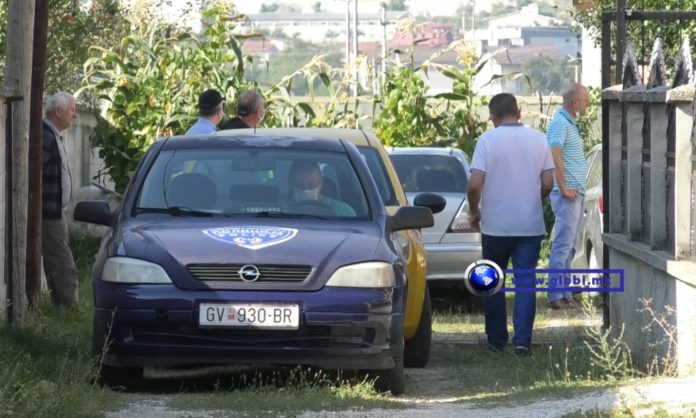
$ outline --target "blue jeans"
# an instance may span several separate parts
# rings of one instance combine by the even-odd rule
[[[579,193],[574,201],[562,197],[558,191],[552,191],[550,198],[552,209],[555,215],[555,222],[551,240],[551,247],[549,263],[548,269],[570,269],[575,253],[574,247],[576,238],[582,219],[584,195]],[[550,302],[561,299],[572,300],[572,292],[550,291],[548,293],[548,301]],[[566,285],[561,285],[557,287],[569,287]],[[550,285],[548,289],[553,289]]]
[[[493,261],[503,269],[507,269],[508,261],[512,258],[513,269],[536,269],[543,235],[518,237],[507,237],[493,236],[481,234],[483,258]],[[485,328],[489,344],[502,350],[508,342],[507,315],[505,297],[505,293],[498,293],[484,298]],[[513,312],[514,346],[531,346],[533,326],[536,310],[536,299],[535,292],[516,292]],[[536,287],[533,273],[532,275],[524,275],[524,282],[526,286]],[[520,278],[517,274],[518,284]]]

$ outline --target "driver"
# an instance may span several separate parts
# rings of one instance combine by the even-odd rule
[[[334,210],[335,214],[339,216],[350,217],[356,216],[355,212],[350,206],[343,202],[328,197],[321,194],[321,190],[323,183],[323,178],[319,166],[316,162],[305,160],[295,161],[290,170],[290,182],[291,188],[290,195],[291,201],[298,202],[305,202],[310,205],[312,201],[316,201],[320,205],[328,207]]]

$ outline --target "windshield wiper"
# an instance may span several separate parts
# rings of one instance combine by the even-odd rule
[[[166,208],[154,208],[140,207],[136,208],[136,213],[164,213],[169,214],[173,216],[181,216],[204,217],[212,217],[218,214],[205,211],[196,210],[188,207],[180,206],[173,206]]]
[[[252,216],[257,217],[268,217],[291,218],[308,218],[323,219],[327,219],[326,217],[317,215],[305,214],[292,213],[280,211],[261,211],[252,214]]]

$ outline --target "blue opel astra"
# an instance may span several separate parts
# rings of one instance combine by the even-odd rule
[[[433,226],[433,217],[429,207],[406,206],[389,216],[386,211],[377,188],[359,151],[349,142],[313,138],[224,134],[220,135],[164,138],[154,143],[142,159],[117,210],[100,201],[81,202],[76,206],[74,219],[111,227],[100,248],[93,270],[94,307],[93,350],[100,361],[100,381],[109,386],[127,385],[131,380],[142,377],[143,368],[217,364],[308,365],[328,369],[368,370],[375,375],[377,389],[399,395],[404,389],[403,350],[403,318],[406,283],[404,261],[395,231]],[[322,192],[331,184],[331,198]]]

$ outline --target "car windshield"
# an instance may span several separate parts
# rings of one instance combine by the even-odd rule
[[[162,151],[147,174],[137,199],[135,213],[167,213],[174,216],[247,216],[270,217],[298,217],[348,219],[368,219],[370,214],[363,187],[347,154],[335,152],[264,148],[186,149]]]
[[[455,156],[417,154],[391,154],[390,157],[400,180],[406,192],[466,193],[468,176],[461,162]]]

